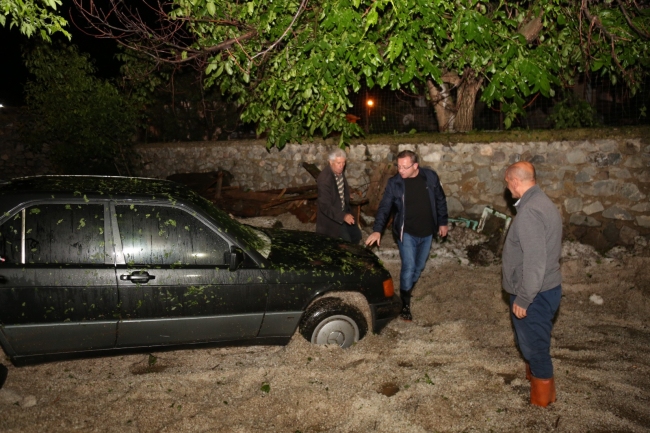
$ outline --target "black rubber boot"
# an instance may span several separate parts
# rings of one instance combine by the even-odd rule
[[[400,296],[402,303],[402,309],[400,315],[401,318],[406,321],[412,321],[412,315],[410,309],[411,294],[410,291],[400,291]]]

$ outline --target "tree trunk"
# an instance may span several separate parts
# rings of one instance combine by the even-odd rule
[[[456,109],[455,104],[451,96],[449,87],[444,81],[439,90],[439,88],[432,80],[428,79],[427,84],[430,98],[433,104],[435,109],[439,132],[452,132],[454,128],[455,113]]]
[[[477,77],[475,71],[467,67],[462,77],[452,71],[445,71],[440,78],[441,85],[430,79],[427,80],[427,87],[429,95],[435,109],[439,132],[464,132],[473,130],[473,118],[477,94],[481,87],[484,77]],[[522,34],[528,43],[532,43],[538,37],[543,25],[543,12],[538,17],[534,17],[520,27],[518,33]],[[457,89],[455,102],[451,92],[455,86]]]
[[[470,78],[466,78],[461,85],[458,91],[458,108],[454,125],[456,130],[462,132],[471,131],[473,128],[473,119],[476,97],[482,83],[482,79]]]
[[[462,78],[457,74],[453,72],[446,72],[441,76],[442,84],[438,85],[431,80],[426,80],[430,98],[435,108],[439,132],[469,131],[473,129],[473,117],[476,98],[478,92],[482,84],[483,78],[475,78],[472,70],[467,70]],[[450,85],[458,86],[456,102],[452,98]]]

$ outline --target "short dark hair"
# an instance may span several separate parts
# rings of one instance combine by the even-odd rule
[[[410,158],[412,164],[418,163],[418,157],[416,153],[410,150],[406,150],[399,152],[396,159],[400,159],[408,157]]]

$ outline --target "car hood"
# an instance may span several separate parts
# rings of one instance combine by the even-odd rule
[[[375,254],[364,247],[326,236],[309,232],[297,231],[263,229],[272,240],[271,252],[268,258],[272,268],[279,269],[296,269],[313,270],[317,269],[337,271],[347,274],[362,272],[381,273],[387,272]]]

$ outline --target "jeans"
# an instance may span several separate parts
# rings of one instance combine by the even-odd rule
[[[398,238],[398,245],[402,262],[400,277],[400,291],[410,291],[419,278],[420,275],[425,266],[430,251],[432,240],[432,235],[425,237],[418,237],[412,236],[407,233],[403,233],[403,238],[400,242]]]
[[[553,377],[553,366],[550,354],[551,333],[553,325],[552,321],[560,304],[561,296],[561,285],[550,290],[538,293],[526,311],[526,317],[519,319],[512,313],[512,307],[517,295],[510,295],[510,310],[515,332],[515,340],[525,360],[530,363],[531,374],[537,379],[549,379]]]

